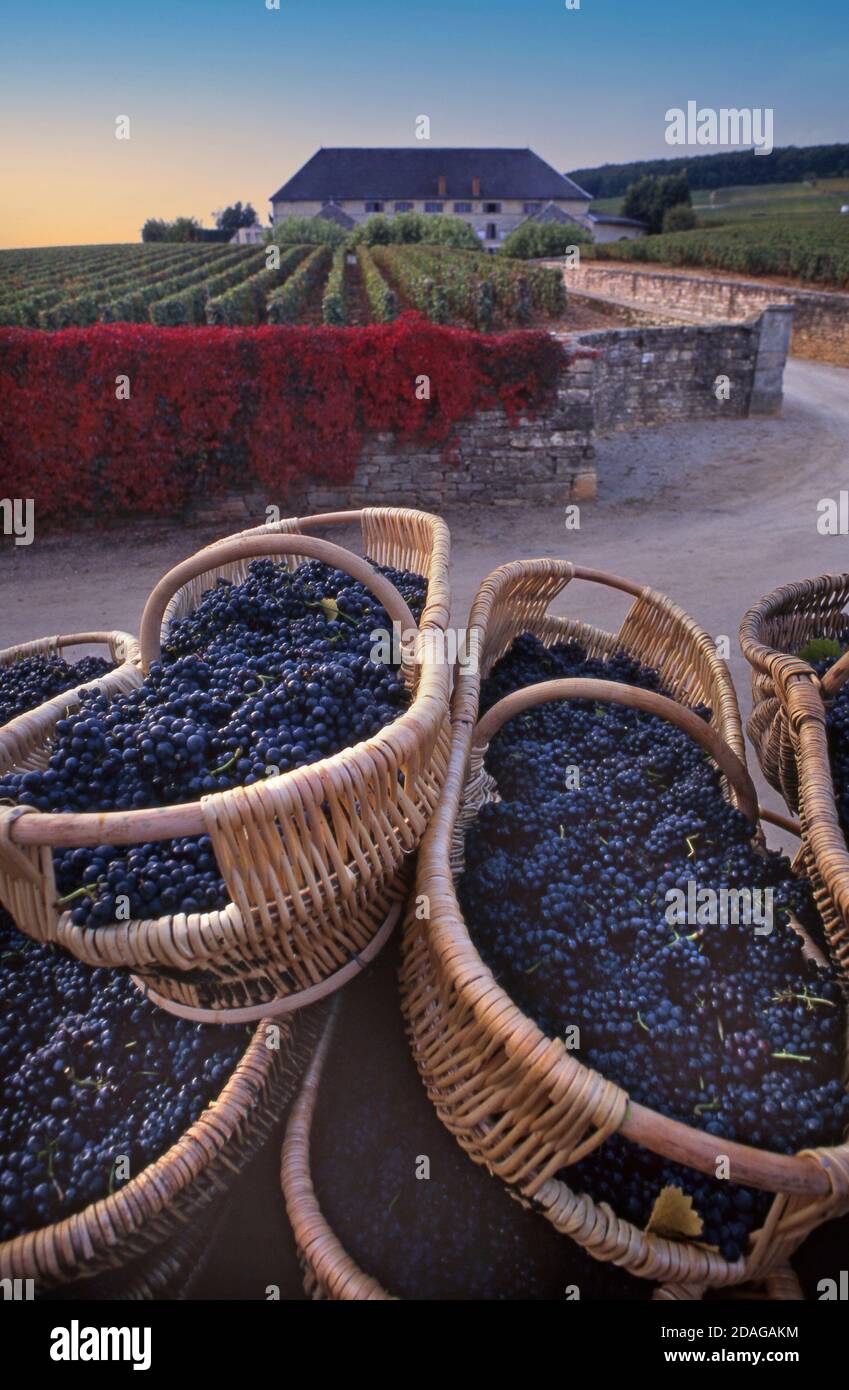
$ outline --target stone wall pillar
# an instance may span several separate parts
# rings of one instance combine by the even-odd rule
[[[790,345],[795,309],[793,303],[766,306],[760,317],[760,327],[749,411],[750,415],[761,416],[779,415],[782,407],[784,371]]]

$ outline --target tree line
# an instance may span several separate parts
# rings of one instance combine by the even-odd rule
[[[725,152],[708,155],[649,160],[600,166],[572,171],[567,175],[597,199],[624,195],[630,186],[645,175],[664,176],[686,173],[690,189],[710,189],[729,186],[800,182],[810,178],[849,177],[849,143],[816,146],[776,148],[770,155],[755,155],[753,151]]]

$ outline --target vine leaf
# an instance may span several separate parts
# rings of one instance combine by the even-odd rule
[[[671,1239],[687,1239],[696,1240],[703,1235],[703,1221],[693,1206],[693,1199],[678,1187],[668,1186],[662,1189],[655,1202],[646,1230],[647,1232]]]

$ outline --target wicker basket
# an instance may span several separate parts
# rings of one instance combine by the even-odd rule
[[[394,1299],[378,1281],[361,1270],[349,1255],[324,1216],[315,1193],[311,1175],[310,1154],[311,1129],[322,1075],[333,1036],[337,1005],[334,1001],[288,1121],[281,1159],[281,1182],[287,1211],[304,1275],[304,1284],[307,1295],[317,1300],[327,1299],[349,1301]]]
[[[221,575],[238,582],[255,556],[280,556],[292,565],[304,557],[323,560],[364,582],[406,631],[417,626],[396,589],[353,552],[304,534],[304,530],[360,521],[365,551],[378,563],[414,568],[429,578],[428,601],[419,627],[421,661],[405,660],[403,675],[413,699],[407,711],[371,739],[306,767],[180,806],[98,815],[43,815],[23,807],[0,812],[0,893],[21,928],[39,939],[56,941],[91,965],[130,969],[153,1001],[173,1013],[201,1021],[247,1021],[311,1004],[340,987],[379,951],[399,916],[412,861],[439,794],[447,762],[450,671],[439,642],[448,619],[448,532],[441,520],[420,512],[389,508],[288,520],[220,542],[176,567],[154,588],[143,615],[140,639],[143,671],[158,657],[163,629],[176,617],[192,611],[204,591]],[[75,926],[57,907],[52,857],[54,847],[141,843],[207,833],[211,838],[230,900],[222,911],[124,923],[94,930]],[[46,746],[57,711],[33,733],[32,748]]]
[[[158,1297],[164,1282],[181,1267],[180,1250],[191,1245],[194,1228],[201,1225],[269,1135],[297,1089],[323,1017],[323,1005],[320,1011],[281,1021],[275,1047],[268,1046],[268,1024],[258,1025],[243,1055],[218,1098],[165,1154],[116,1192],[57,1223],[0,1244],[0,1279],[34,1279],[36,1297],[51,1290],[67,1288],[79,1297],[79,1281],[96,1279],[110,1271],[118,1272],[115,1297]],[[121,1271],[129,1276],[125,1288],[120,1285]]]
[[[631,1272],[700,1297],[705,1290],[761,1281],[785,1268],[790,1256],[811,1229],[849,1208],[849,1147],[788,1157],[721,1140],[735,1182],[776,1193],[765,1227],[752,1238],[747,1256],[734,1263],[694,1243],[673,1241],[645,1232],[570,1188],[557,1175],[616,1134],[704,1173],[715,1174],[717,1139],[637,1105],[618,1087],[580,1063],[561,1040],[549,1039],[511,1000],[475,951],[459,907],[451,872],[461,855],[463,832],[491,791],[482,768],[485,744],[503,712],[496,706],[476,729],[481,673],[469,670],[460,675],[454,697],[451,758],[443,796],[419,856],[416,892],[429,898],[429,922],[408,917],[403,944],[402,998],[416,1062],[439,1116],[469,1154],[515,1190],[537,1200],[558,1230],[573,1237],[598,1259],[613,1261]],[[544,698],[616,699],[674,717],[718,759],[737,806],[757,817],[756,795],[742,759],[742,734],[732,686],[707,634],[662,595],[566,563],[535,561],[501,567],[481,586],[470,618],[470,639],[478,638],[484,676],[518,633],[530,630],[548,644],[577,637],[594,655],[620,648],[657,669],[681,705],[645,691],[601,681],[552,682],[508,698],[508,712]],[[551,597],[573,578],[593,579],[635,594],[635,602],[616,638],[574,622],[545,615]],[[703,702],[712,707],[712,727],[683,707]]]
[[[347,1251],[323,1213],[313,1185],[310,1152],[312,1125],[322,1077],[326,1065],[335,1023],[334,1004],[290,1115],[281,1157],[281,1185],[303,1272],[305,1292],[314,1300],[353,1301],[397,1301],[377,1279],[363,1271]],[[800,1284],[788,1263],[754,1289],[735,1291],[735,1295],[776,1300],[799,1300],[803,1297]],[[663,1285],[654,1290],[653,1298],[671,1300],[701,1298],[703,1291],[677,1285]]]
[[[70,648],[94,645],[107,647],[110,661],[118,663],[113,671],[61,693],[32,710],[26,711],[0,728],[0,775],[14,767],[25,769],[40,769],[46,766],[49,751],[45,746],[44,731],[51,729],[56,719],[63,717],[68,708],[77,706],[80,691],[95,685],[109,694],[128,691],[141,683],[140,654],[137,639],[122,631],[82,633],[48,637],[0,650],[0,668],[34,656],[53,656]]]
[[[191,1296],[191,1289],[212,1258],[220,1230],[228,1215],[231,1198],[226,1194],[204,1211],[193,1214],[191,1224],[171,1230],[167,1241],[119,1268],[110,1268],[96,1276],[78,1281],[48,1292],[45,1296],[52,1301],[95,1302],[108,1301],[181,1301]]]
[[[792,654],[817,635],[849,643],[849,615],[844,610],[849,597],[849,574],[825,576],[779,588],[756,604],[744,617],[740,630],[741,647],[752,668],[753,709],[747,727],[765,776],[799,815],[802,843],[799,865],[810,879],[831,946],[832,955],[845,980],[849,978],[849,848],[839,820],[828,750],[827,707],[849,675],[849,659],[842,657],[820,679],[809,663]]]

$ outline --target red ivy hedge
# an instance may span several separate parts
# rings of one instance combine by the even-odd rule
[[[352,478],[366,430],[391,431],[400,437],[447,442],[456,423],[500,402],[510,416],[532,415],[551,400],[564,359],[563,345],[545,332],[518,332],[495,337],[433,325],[415,315],[406,315],[393,324],[357,329],[294,327],[168,329],[147,325],[103,325],[53,332],[12,328],[0,330],[0,496],[34,498],[41,522],[85,513],[105,516],[126,511],[176,516],[194,497],[242,485],[250,478],[281,497],[293,479],[306,475],[342,483]],[[431,401],[416,399],[416,377],[430,377]],[[130,399],[116,399],[117,377],[129,378]]]

